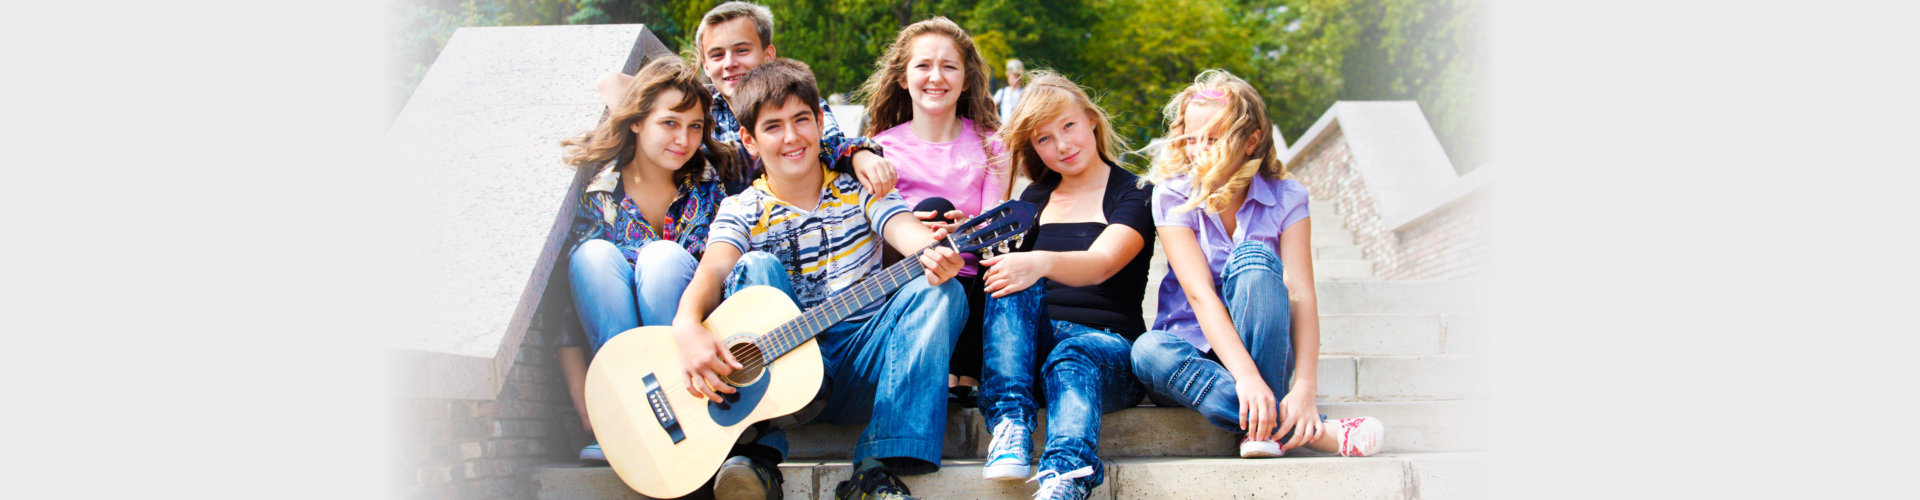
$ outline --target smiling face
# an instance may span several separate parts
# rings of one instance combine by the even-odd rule
[[[954,113],[961,96],[966,90],[965,66],[959,49],[951,38],[940,34],[927,34],[917,37],[912,41],[902,86],[908,91],[916,114],[946,115]]]
[[[798,97],[790,97],[779,106],[763,106],[749,133],[742,135],[743,146],[762,160],[769,175],[781,176],[790,179],[799,178],[821,168],[818,156],[821,129],[817,112]]]
[[[764,62],[774,59],[776,55],[774,46],[763,43],[751,18],[743,16],[706,27],[701,44],[701,55],[703,72],[724,97],[732,98],[741,78],[750,70]]]
[[[1063,113],[1038,127],[1032,136],[1034,151],[1048,169],[1067,177],[1074,177],[1087,171],[1088,167],[1099,163],[1099,153],[1092,120],[1088,113],[1077,109]]]
[[[631,125],[631,129],[636,136],[635,164],[644,168],[660,168],[670,171],[679,169],[687,163],[700,146],[706,130],[707,115],[700,106],[688,106],[686,110],[676,111],[668,108],[675,103],[681,103],[686,96],[681,90],[670,88],[662,91],[654,101],[654,109],[649,111],[646,116]]]

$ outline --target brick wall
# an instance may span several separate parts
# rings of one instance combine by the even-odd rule
[[[1465,278],[1482,271],[1487,261],[1487,241],[1485,211],[1489,189],[1482,189],[1453,201],[1397,230],[1385,226],[1385,221],[1355,164],[1336,120],[1319,133],[1324,137],[1299,153],[1287,167],[1294,177],[1307,187],[1313,200],[1331,203],[1345,221],[1364,257],[1372,263],[1375,277],[1396,280]]]
[[[534,499],[538,486],[530,477],[535,468],[559,462],[572,462],[588,439],[569,398],[555,353],[559,334],[575,327],[561,321],[577,322],[562,307],[570,295],[550,288],[537,312],[499,396],[495,400],[405,399],[396,404],[398,427],[395,438],[398,449],[392,457],[401,477],[395,478],[403,498],[428,499]]]

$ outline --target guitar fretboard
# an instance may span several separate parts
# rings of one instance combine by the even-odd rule
[[[763,354],[763,363],[767,364],[812,338],[820,332],[840,322],[870,304],[885,298],[910,280],[923,276],[924,270],[917,259],[927,249],[922,249],[875,274],[868,276],[840,294],[830,297],[825,303],[808,310],[798,317],[757,338],[754,342]]]

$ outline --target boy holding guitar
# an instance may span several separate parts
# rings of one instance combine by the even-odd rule
[[[672,328],[688,391],[717,403],[739,390],[725,376],[758,363],[757,354],[744,361],[702,325],[723,297],[753,285],[769,285],[784,292],[804,309],[824,303],[880,269],[880,239],[907,256],[917,254],[927,278],[911,280],[894,295],[856,309],[818,334],[818,351],[824,363],[826,403],[818,419],[835,424],[867,424],[851,455],[858,465],[853,477],[836,488],[838,498],[905,498],[905,488],[893,474],[924,474],[939,469],[946,409],[944,383],[955,336],[965,320],[965,296],[952,279],[964,263],[955,250],[943,245],[921,252],[922,247],[947,239],[946,230],[931,231],[911,214],[896,192],[877,197],[852,176],[832,171],[819,156],[822,115],[813,76],[804,64],[785,59],[763,63],[746,74],[733,93],[731,107],[740,120],[743,145],[764,160],[765,172],[748,190],[724,200],[710,229],[708,247],[680,303]],[[777,430],[760,435],[753,446],[741,447],[722,469],[715,482],[716,496],[778,498],[780,474],[771,467],[785,455],[785,435]]]

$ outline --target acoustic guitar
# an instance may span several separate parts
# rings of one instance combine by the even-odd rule
[[[960,252],[973,252],[997,245],[1002,252],[1034,224],[1038,211],[1034,204],[1010,200],[956,227],[955,234],[893,264],[802,314],[786,294],[770,286],[754,286],[738,291],[721,303],[703,323],[744,367],[723,378],[737,391],[723,396],[718,404],[689,393],[671,327],[641,327],[621,333],[602,346],[589,368],[585,388],[587,411],[604,455],[623,482],[636,491],[653,499],[685,496],[707,482],[749,425],[795,413],[811,402],[823,383],[824,365],[814,336],[873,302],[884,300],[901,286],[924,275],[918,255],[943,244]]]

